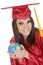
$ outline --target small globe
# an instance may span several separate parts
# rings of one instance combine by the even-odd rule
[[[21,44],[17,42],[16,43],[15,41],[13,45],[9,45],[8,50],[9,53],[15,53],[13,52],[17,50],[17,49],[21,50]]]

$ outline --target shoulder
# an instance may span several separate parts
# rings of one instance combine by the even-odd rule
[[[10,43],[16,42],[15,41],[15,37],[14,36],[10,39]]]
[[[40,34],[39,31],[39,29],[37,28],[35,28],[35,34]]]
[[[35,28],[35,34],[36,36],[40,36],[40,32],[38,28]],[[43,30],[42,31],[43,33]]]
[[[41,37],[43,39],[40,34],[40,32],[38,28],[35,28],[35,39],[40,40]],[[43,33],[43,30],[42,31]]]
[[[37,40],[40,39],[40,33],[38,28],[35,28],[35,37]]]

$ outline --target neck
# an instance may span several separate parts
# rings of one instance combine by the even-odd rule
[[[24,36],[24,40],[28,39],[27,38],[27,36]]]

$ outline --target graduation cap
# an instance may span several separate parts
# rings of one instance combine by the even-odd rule
[[[31,11],[28,6],[34,5],[38,5],[40,3],[31,3],[33,4],[29,4],[17,6],[8,7],[2,8],[0,9],[4,10],[2,9],[7,9],[12,8],[12,18],[15,19],[26,19],[30,17],[31,15]]]

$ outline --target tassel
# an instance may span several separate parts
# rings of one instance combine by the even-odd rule
[[[35,7],[33,7],[34,9],[34,11],[37,22],[39,28],[40,36],[43,37],[43,32],[41,28],[41,27],[37,14]]]

